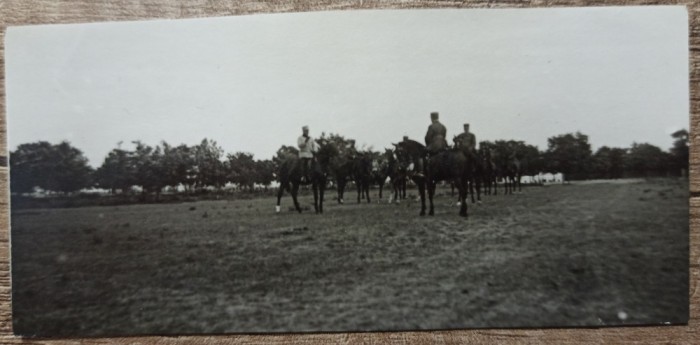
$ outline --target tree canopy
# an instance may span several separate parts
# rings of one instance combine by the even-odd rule
[[[10,153],[10,171],[11,191],[17,193],[25,193],[33,191],[35,187],[46,190],[64,193],[74,192],[90,186],[93,172],[82,152],[65,141],[54,145],[44,141],[19,145],[17,149]]]
[[[123,148],[121,142],[107,154],[100,167],[93,171],[82,152],[65,141],[57,144],[41,141],[19,145],[10,155],[11,191],[15,193],[28,193],[36,188],[61,193],[68,193],[95,186],[115,192],[129,193],[136,186],[146,193],[155,193],[157,197],[166,186],[176,190],[183,188],[186,192],[200,191],[207,188],[220,189],[229,183],[251,191],[256,185],[267,187],[274,181],[276,171],[284,160],[298,155],[298,150],[295,146],[282,145],[271,159],[257,160],[252,154],[240,151],[227,155],[216,141],[204,138],[199,144],[191,146],[183,144],[175,146],[163,141],[159,145],[151,146],[139,141],[131,142],[132,149]],[[687,172],[689,155],[688,130],[680,130],[672,134],[673,145],[667,152],[656,146],[646,143],[634,143],[629,147],[623,148],[603,146],[592,152],[588,136],[579,132],[562,134],[548,138],[548,148],[541,152],[537,147],[517,140],[480,141],[480,147],[491,150],[495,163],[502,165],[513,159],[520,160],[523,175],[535,175],[542,172],[561,172],[569,179],[641,177],[674,175],[681,176]],[[379,159],[382,155],[369,147],[358,150],[353,139],[337,134],[322,133],[320,139],[330,144],[337,152],[336,159],[347,160],[361,153]]]

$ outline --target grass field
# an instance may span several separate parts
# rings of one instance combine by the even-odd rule
[[[688,242],[689,214],[687,182],[669,179],[618,183],[576,184],[525,188],[522,194],[485,196],[483,206],[469,205],[469,219],[460,218],[450,196],[437,196],[435,217],[418,217],[419,202],[338,205],[329,197],[324,214],[286,212],[293,202],[287,195],[283,200],[283,213],[274,214],[275,199],[203,201],[194,203],[23,210],[12,213],[12,267],[14,331],[19,334],[45,336],[84,335],[285,332],[430,329],[484,327],[584,326],[686,322],[688,315]],[[313,201],[308,191],[300,199],[307,207]]]

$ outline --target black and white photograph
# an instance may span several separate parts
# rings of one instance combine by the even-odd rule
[[[356,332],[507,328],[594,327],[688,324],[689,313],[689,152],[690,122],[688,12],[682,5],[572,8],[359,10],[245,15],[193,19],[16,26],[5,33],[6,103],[10,180],[12,318],[14,334],[26,337],[91,337],[149,335]]]

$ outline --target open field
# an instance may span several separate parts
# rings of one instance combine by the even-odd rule
[[[328,201],[325,214],[284,212],[274,215],[274,199],[203,201],[193,203],[23,210],[12,213],[13,316],[15,333],[44,336],[161,333],[285,332],[557,326],[583,326],[687,321],[688,313],[688,184],[677,180],[655,180],[626,183],[573,184],[526,188],[522,194],[485,196],[483,206],[469,205],[469,219],[460,218],[450,196],[436,198],[436,217],[418,217],[419,203],[357,205],[348,203],[340,206]],[[307,191],[300,201],[309,206],[313,200]],[[292,205],[290,196],[283,198],[283,210]]]

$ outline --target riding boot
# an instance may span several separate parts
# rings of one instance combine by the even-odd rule
[[[301,183],[304,184],[308,183],[308,169],[309,171],[308,164],[308,160],[306,159],[305,158],[302,162],[302,170]]]
[[[416,167],[415,172],[416,170],[415,176],[420,177],[424,177],[424,158],[419,158],[416,163]]]

